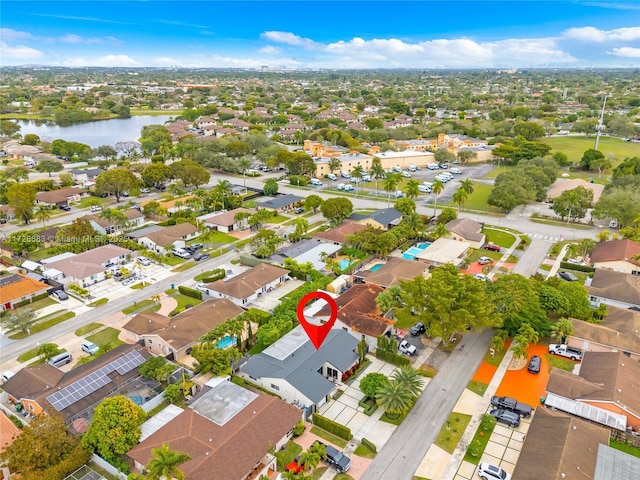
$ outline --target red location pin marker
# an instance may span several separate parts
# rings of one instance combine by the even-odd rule
[[[338,307],[334,299],[325,292],[315,291],[316,292],[311,292],[304,296],[300,301],[297,308],[297,317],[315,348],[318,350],[326,338],[337,318],[338,312]],[[304,307],[311,299],[320,299],[324,300],[328,303],[331,310],[330,319],[325,323],[321,325],[315,325],[308,322],[304,316]]]

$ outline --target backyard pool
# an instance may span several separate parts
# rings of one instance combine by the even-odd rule
[[[229,348],[235,344],[236,342],[236,337],[233,337],[228,335],[217,341],[216,347],[219,349],[225,349]]]
[[[417,255],[427,248],[430,244],[429,242],[423,242],[411,247],[405,251],[403,252],[402,257],[404,259],[410,260],[414,260]]]
[[[349,268],[349,266],[355,262],[351,262],[348,258],[344,258],[338,261],[340,262],[338,262],[340,269],[343,271]]]
[[[379,263],[370,268],[369,271],[375,272],[383,266],[383,264]]]
[[[141,405],[143,404],[143,400],[141,396],[137,395],[129,395],[129,397],[128,398],[133,401],[136,405]]]

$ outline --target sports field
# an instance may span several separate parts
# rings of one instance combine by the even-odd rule
[[[549,137],[539,140],[549,145],[553,148],[552,153],[558,151],[564,152],[568,157],[570,162],[579,162],[586,150],[594,147],[595,137],[571,136],[564,136],[560,137]],[[640,156],[640,144],[637,143],[627,142],[617,138],[607,137],[601,137],[598,148],[605,156],[614,155],[616,159],[612,159],[613,167],[620,163],[627,157]]]

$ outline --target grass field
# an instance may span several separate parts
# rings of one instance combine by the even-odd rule
[[[75,312],[70,312],[60,313],[64,311],[62,310],[41,318],[42,320],[30,329],[31,335],[47,329],[53,326],[63,322],[71,318],[75,317]],[[13,340],[19,340],[27,337],[28,335],[23,332],[19,332],[15,334],[8,337]]]
[[[103,324],[97,323],[91,323],[82,327],[81,327],[74,332],[76,336],[83,336],[99,328],[103,327]]]
[[[341,448],[345,448],[348,442],[342,438],[339,437],[317,426],[312,426],[310,432],[337,446]]]
[[[39,347],[37,347],[23,353],[17,357],[17,360],[22,363],[24,363],[38,356],[38,351]],[[58,348],[58,344],[52,344],[55,345],[57,349]]]
[[[472,379],[467,386],[467,389],[479,395],[480,396],[484,395],[485,392],[488,387],[487,383],[483,383],[478,381],[473,381]]]
[[[88,340],[94,343],[99,346],[110,344],[113,349],[125,343],[118,339],[118,337],[120,330],[116,329],[112,327],[108,327],[94,334],[87,337],[87,341]]]
[[[495,244],[505,248],[508,248],[512,246],[516,239],[514,235],[501,231],[488,228],[485,228],[481,230],[486,236],[488,241]]]
[[[443,426],[435,442],[436,445],[452,455],[461,438],[468,424],[471,419],[471,415],[461,414],[463,413],[451,412],[447,421]]]
[[[564,137],[546,137],[540,141],[553,147],[552,153],[556,151],[564,152],[568,157],[570,162],[579,162],[586,150],[594,147],[595,137],[585,137],[568,136]],[[611,162],[615,166],[627,157],[638,156],[638,146],[637,144],[610,137],[601,137],[599,143],[598,149],[606,156],[610,155],[615,155],[615,160]],[[595,177],[598,176],[596,171]]]
[[[561,357],[554,355],[549,354],[544,356],[548,363],[548,367],[550,372],[553,368],[558,368],[570,372],[572,372],[576,364],[576,363],[569,359]]]
[[[462,211],[470,210],[474,210],[492,213],[501,213],[499,208],[488,205],[487,200],[494,186],[478,183],[474,183],[474,191],[467,199],[462,207]],[[438,202],[437,206],[445,207],[446,206],[454,208],[457,210],[458,206],[455,202]]]
[[[277,461],[277,468],[280,470],[284,470],[285,466],[294,460],[296,456],[302,452],[302,447],[296,443],[289,441],[286,445],[285,449],[276,453]]]
[[[157,305],[159,310],[160,306],[155,302],[151,300],[147,299],[139,302],[134,303],[134,304],[124,308],[121,312],[125,314],[130,314],[138,310],[155,305]]]

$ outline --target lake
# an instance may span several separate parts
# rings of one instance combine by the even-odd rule
[[[162,124],[176,116],[166,115],[155,116],[147,115],[141,115],[128,118],[118,118],[82,123],[78,123],[62,126],[52,122],[45,122],[33,120],[13,120],[21,127],[20,132],[23,136],[27,134],[35,134],[45,141],[60,139],[82,143],[94,148],[104,145],[114,146],[117,142],[126,141],[139,141],[141,130],[144,126],[155,124]]]

